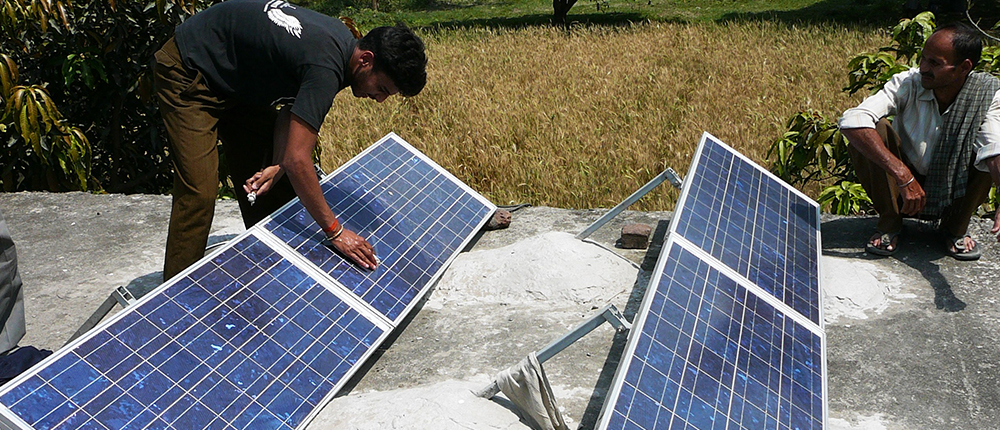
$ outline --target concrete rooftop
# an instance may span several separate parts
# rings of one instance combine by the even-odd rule
[[[991,221],[975,219],[969,232],[985,246],[982,260],[962,263],[945,256],[930,226],[909,221],[896,256],[878,259],[867,256],[860,247],[874,227],[874,219],[825,216],[822,224],[830,428],[853,429],[1000,429],[1000,305],[997,300],[1000,247],[988,231]],[[525,428],[503,400],[487,402],[466,396],[465,389],[481,387],[496,373],[559,337],[587,317],[607,299],[631,316],[638,304],[660,247],[654,246],[648,251],[613,250],[640,267],[621,291],[595,290],[593,299],[559,299],[519,293],[468,304],[455,286],[433,292],[348,385],[349,390],[326,406],[308,428]],[[116,286],[150,288],[159,284],[169,207],[169,196],[18,193],[0,195],[0,207],[16,243],[26,300],[27,334],[20,344],[55,350],[62,346]],[[625,339],[605,325],[544,365],[571,428],[592,428]],[[578,233],[603,212],[599,210],[570,210],[540,207],[517,210],[510,229],[485,233],[468,254],[477,254],[496,261],[505,258],[502,253],[488,254],[551,232]],[[625,212],[591,238],[611,249],[623,222],[648,223],[661,241],[671,213]],[[220,201],[211,241],[227,240],[244,231],[234,201]],[[935,307],[935,292],[949,288],[969,306],[960,312],[945,312]],[[516,292],[520,285],[511,281],[509,288]]]

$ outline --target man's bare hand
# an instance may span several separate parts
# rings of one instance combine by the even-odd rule
[[[255,192],[257,196],[265,195],[269,190],[280,177],[282,173],[279,165],[273,165],[267,167],[253,175],[252,177],[246,180],[243,187],[245,192],[248,193]]]
[[[363,238],[352,231],[344,229],[340,235],[331,241],[334,247],[344,256],[352,260],[357,264],[362,267],[369,270],[373,270],[378,266],[372,246]]]
[[[921,185],[915,180],[913,180],[899,190],[904,204],[900,210],[903,214],[913,216],[921,212],[925,205],[926,201],[926,195]]]

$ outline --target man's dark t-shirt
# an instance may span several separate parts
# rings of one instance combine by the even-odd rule
[[[347,86],[348,61],[358,43],[350,30],[340,20],[279,0],[228,0],[213,6],[191,17],[176,29],[175,39],[186,67],[202,72],[209,87],[223,97],[259,106],[269,106],[279,102],[287,103],[294,99],[291,111],[318,131],[336,93]]]

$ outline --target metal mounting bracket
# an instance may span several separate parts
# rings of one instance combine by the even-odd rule
[[[683,181],[681,177],[671,168],[667,169],[644,185],[630,196],[610,210],[589,226],[575,237],[581,240],[585,239],[598,229],[651,191],[656,187],[665,181],[669,181],[673,186],[679,189],[682,187]]]
[[[596,314],[579,325],[569,332],[535,353],[539,363],[543,363],[557,354],[605,322],[609,323],[619,332],[631,330],[631,325],[613,304],[608,304]],[[498,384],[495,380],[488,386],[474,393],[479,397],[490,399],[501,391]]]

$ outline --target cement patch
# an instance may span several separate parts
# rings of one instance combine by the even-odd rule
[[[327,429],[384,430],[423,430],[427,429],[444,430],[467,430],[471,429],[494,430],[512,430],[531,429],[519,419],[510,402],[500,396],[496,401],[486,400],[475,396],[471,391],[482,388],[486,381],[474,382],[449,380],[442,382],[410,388],[378,392],[355,393],[336,398],[326,405],[311,424],[310,428]]]

